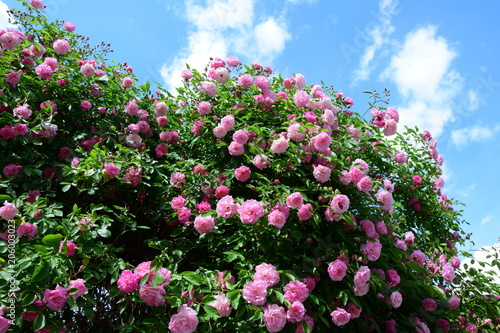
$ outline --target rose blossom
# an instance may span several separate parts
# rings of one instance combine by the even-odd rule
[[[284,308],[275,304],[269,304],[262,308],[264,313],[263,315],[263,319],[267,329],[270,332],[277,332],[281,331],[284,327],[287,321],[287,316]]]
[[[238,206],[234,203],[233,198],[232,196],[227,195],[218,201],[216,208],[216,211],[219,217],[225,218],[229,218],[233,216],[237,211],[238,210]]]
[[[391,306],[396,309],[400,307],[402,303],[402,296],[400,292],[398,291],[396,291],[391,294],[390,299]]]
[[[455,310],[459,307],[460,303],[460,298],[455,295],[452,295],[449,299],[448,301],[449,305],[449,309],[451,310]]]
[[[111,179],[115,177],[119,174],[120,170],[121,169],[117,167],[113,164],[115,163],[105,163],[104,166],[104,173],[107,177]]]
[[[335,325],[339,327],[344,325],[348,323],[349,322],[351,317],[350,313],[345,310],[341,308],[337,308],[337,310],[336,310],[331,313],[332,321]]]
[[[289,146],[289,143],[287,139],[283,137],[278,138],[280,139],[273,140],[273,142],[270,148],[271,151],[276,154],[282,153],[286,151]]]
[[[280,280],[279,272],[277,272],[276,268],[273,264],[262,263],[255,268],[256,273],[254,274],[253,279],[256,282],[261,282],[265,284],[266,288],[271,287],[277,284]]]
[[[59,248],[59,252],[63,252],[64,246],[65,242],[66,244],[66,250],[65,254],[68,256],[73,256],[75,253],[77,248],[76,244],[71,241],[67,240],[69,241],[61,241],[60,244]]]
[[[8,202],[9,201],[4,201],[4,203],[2,207],[0,207],[0,217],[8,221],[13,219],[15,215],[19,213],[18,209],[13,204]]]
[[[298,90],[294,95],[293,99],[294,99],[295,104],[299,107],[305,107],[309,102],[311,98],[306,91],[300,90]]]
[[[342,260],[338,259],[329,264],[328,271],[330,277],[332,281],[342,281],[346,274],[347,266]]]
[[[325,132],[322,132],[312,138],[313,145],[316,149],[318,151],[324,151],[328,149],[331,143],[332,137]]]
[[[304,306],[301,302],[296,301],[292,303],[288,309],[287,314],[287,320],[291,322],[299,322],[303,320],[306,312],[306,310]]]
[[[300,192],[294,192],[286,198],[286,203],[287,207],[292,208],[299,208],[303,203],[303,198]]]
[[[280,210],[274,209],[268,214],[268,223],[279,229],[281,229],[284,225],[286,221],[286,215],[282,212]]]
[[[64,288],[57,285],[55,289],[53,290],[46,289],[43,294],[43,303],[49,308],[55,311],[58,311],[62,309],[66,303],[67,295],[67,289]]]
[[[355,285],[359,285],[358,286],[368,283],[370,276],[370,269],[366,266],[361,266],[358,270],[354,277],[354,278]]]
[[[156,287],[148,283],[139,286],[139,296],[147,305],[152,306],[159,306],[165,304],[166,301],[164,297],[165,293],[164,287],[159,285]]]
[[[391,269],[386,272],[387,280],[389,281],[388,286],[391,287],[397,286],[400,282],[400,277],[397,272],[397,271]]]
[[[363,176],[357,183],[357,188],[362,192],[367,193],[371,190],[373,186],[373,182],[372,181],[368,176]]]
[[[53,46],[54,52],[61,55],[69,51],[70,47],[70,46],[67,40],[63,39],[59,39],[55,41],[54,40]]]
[[[288,134],[288,138],[293,141],[299,142],[305,139],[305,134],[301,132],[303,131],[303,130],[300,123],[292,123],[288,128],[287,132]]]
[[[68,296],[74,298],[72,299],[76,299],[87,291],[87,287],[85,285],[86,281],[82,279],[78,279],[76,280],[70,281],[70,282],[67,289],[69,294],[68,295]],[[69,291],[72,289],[78,289],[75,291]]]
[[[329,180],[329,179],[331,175],[331,169],[325,166],[321,165],[316,165],[318,166],[314,166],[313,175],[318,182],[323,183]]]
[[[128,270],[124,270],[121,274],[117,282],[118,286],[119,289],[123,292],[127,293],[131,292],[135,290],[139,287],[138,283],[141,278],[141,276],[132,272],[132,271]]]
[[[447,283],[451,284],[455,278],[455,271],[452,265],[448,263],[447,263],[443,266],[442,271],[442,275],[446,283]]]
[[[235,169],[234,173],[237,180],[242,182],[246,182],[250,177],[251,175],[251,171],[249,167],[245,166],[242,166]]]
[[[17,233],[19,238],[23,237],[24,235],[28,235],[27,239],[29,240],[33,240],[35,235],[38,233],[38,227],[28,222],[21,224],[17,229]]]
[[[220,295],[215,296],[215,300],[207,304],[217,309],[221,317],[228,317],[230,314],[232,309],[230,305],[229,299],[226,297],[224,293],[218,294]]]
[[[211,216],[203,216],[199,215],[195,217],[194,223],[194,227],[200,234],[204,234],[209,233],[213,230],[216,224],[216,220]]]
[[[266,155],[262,154],[257,154],[253,159],[253,163],[258,169],[262,170],[266,168],[270,165],[270,160]]]
[[[184,303],[179,310],[178,313],[173,315],[170,320],[168,326],[169,330],[173,333],[191,333],[195,331],[197,326],[199,322],[197,316],[198,313],[193,309],[189,307]]]
[[[305,314],[303,322],[309,328],[309,332],[312,332],[314,327],[314,320],[310,316],[306,315]],[[303,323],[301,322],[302,323],[298,323],[295,333],[304,333]]]
[[[251,224],[255,223],[264,215],[264,211],[262,203],[252,199],[244,202],[238,209],[238,213],[242,222],[247,224]]]
[[[200,91],[207,94],[207,95],[211,97],[215,96],[217,92],[217,88],[214,82],[205,81],[203,82],[202,82],[199,88]]]
[[[359,308],[359,309],[351,302],[347,304],[346,311],[350,313],[351,317],[349,318],[353,319],[358,318],[360,315],[362,311],[363,310]]]
[[[331,203],[330,204],[330,208],[335,212],[340,214],[345,212],[348,210],[350,202],[348,197],[346,195],[338,194],[336,195],[335,195]]]
[[[407,160],[406,154],[402,152],[400,152],[396,154],[394,158],[395,158],[395,161],[399,164],[404,164]]]
[[[311,205],[312,204],[305,204],[301,205],[297,213],[299,220],[304,221],[309,220],[313,215],[313,209]]]
[[[247,283],[243,288],[242,294],[244,299],[249,303],[256,306],[265,304],[267,296],[267,286],[265,282],[261,281],[253,281]]]
[[[309,295],[309,292],[306,285],[303,282],[299,281],[290,281],[284,288],[284,295],[285,299],[292,303],[296,301],[303,302],[306,300]]]
[[[423,308],[427,311],[434,311],[437,307],[437,305],[434,299],[430,298],[429,298],[422,300],[422,304]]]
[[[394,201],[392,194],[388,191],[384,190],[379,190],[376,194],[375,196],[377,201],[381,202],[382,210],[383,210],[388,212],[392,210],[392,208]]]
[[[378,241],[369,241],[365,244],[361,244],[361,250],[367,257],[369,261],[375,261],[379,258],[381,253],[382,247],[381,243],[377,240]]]

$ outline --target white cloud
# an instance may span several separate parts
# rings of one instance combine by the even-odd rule
[[[11,24],[9,22],[9,15],[7,11],[9,10],[8,6],[4,3],[1,0],[0,2],[0,29],[11,28],[12,28],[15,26]]]
[[[366,29],[367,36],[371,43],[371,44],[366,47],[362,55],[361,55],[359,67],[354,72],[354,79],[351,85],[355,85],[359,81],[368,79],[373,69],[371,64],[376,54],[383,46],[389,42],[389,37],[394,31],[394,27],[392,24],[392,18],[396,12],[398,1],[396,0],[381,0],[379,4],[379,15],[376,19],[380,20],[373,25],[369,24]]]
[[[263,62],[272,61],[275,54],[279,54],[284,50],[286,41],[291,38],[291,35],[287,32],[286,27],[282,24],[277,23],[274,18],[270,17],[266,21],[259,24],[255,27],[254,31],[254,35],[260,55]]]
[[[476,263],[472,264],[472,259],[465,259],[462,263],[460,269],[463,270],[465,264],[470,268],[472,267],[479,271],[486,272],[492,272],[494,275],[494,283],[500,284],[500,267],[496,266],[492,266],[492,262],[496,253],[497,258],[500,259],[500,242],[492,246],[485,246],[480,249],[474,253],[474,259]],[[479,265],[479,262],[487,263],[484,268]],[[490,254],[491,258],[487,258]]]
[[[403,102],[398,109],[401,115],[401,125],[417,126],[422,130],[429,130],[434,137],[438,137],[447,123],[454,120],[453,108],[454,104],[454,98],[461,92],[463,79],[457,72],[450,68],[453,60],[457,55],[445,38],[436,35],[437,27],[429,25],[417,29],[407,34],[404,42],[400,49],[391,59],[389,66],[380,77],[393,81],[402,97]]]
[[[494,217],[492,215],[488,215],[481,220],[481,225],[485,224],[493,220]]]
[[[471,89],[468,92],[467,96],[467,100],[468,104],[467,107],[470,111],[474,111],[475,110],[479,107],[480,103],[480,100],[476,91]]]
[[[500,125],[496,125],[495,127],[489,127],[478,124],[473,126],[452,131],[451,136],[453,144],[460,148],[466,146],[472,142],[484,142],[489,140],[493,138],[496,132],[500,131]]]
[[[205,67],[211,57],[219,57],[223,58],[229,55],[243,56],[248,58],[252,61],[258,61],[270,66],[274,60],[283,50],[287,41],[292,37],[288,32],[286,24],[278,17],[269,16],[264,19],[254,20],[254,0],[207,0],[205,6],[200,4],[198,0],[186,0],[185,4],[186,10],[185,14],[189,25],[192,30],[188,31],[187,44],[177,55],[174,59],[163,65],[160,71],[168,89],[172,91],[181,84],[180,72],[184,69],[187,62],[192,68],[201,70]]]

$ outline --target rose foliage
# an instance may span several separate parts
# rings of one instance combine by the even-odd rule
[[[300,73],[286,78],[259,64],[243,65],[234,57],[212,59],[204,73],[188,68],[180,74],[185,79],[174,95],[161,89],[151,95],[149,83],[138,85],[131,66],[107,61],[107,44],[93,48],[75,31],[75,24],[45,20],[42,1],[31,1],[23,11],[13,11],[19,30],[0,30],[1,55],[0,60],[0,202],[0,254],[0,330],[49,332],[110,331],[133,332],[326,332],[330,330],[400,332],[494,331],[499,324],[498,289],[486,275],[466,280],[468,274],[455,271],[461,265],[455,245],[464,241],[458,204],[442,193],[441,158],[429,133],[410,128],[397,132],[398,111],[385,107],[386,97],[373,92],[366,116],[358,113],[352,99],[329,87],[307,83]]]

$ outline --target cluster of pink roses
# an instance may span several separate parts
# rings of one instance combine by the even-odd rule
[[[67,288],[64,288],[58,285],[52,290],[48,289],[44,291],[43,296],[43,304],[54,311],[58,311],[62,309],[66,303],[67,297],[71,297],[74,299],[76,299],[87,291],[87,288],[83,279],[78,279],[70,282]],[[36,315],[33,316],[36,317]]]

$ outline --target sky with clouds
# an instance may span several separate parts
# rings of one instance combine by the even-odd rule
[[[95,0],[45,0],[45,13],[52,20],[59,19],[76,23],[78,33],[91,37],[92,43],[111,42],[113,51],[111,58],[132,65],[140,79],[159,83],[171,89],[179,85],[179,74],[186,64],[202,69],[211,57],[237,56],[246,63],[257,62],[271,66],[286,77],[294,73],[302,73],[310,84],[324,82],[354,98],[357,110],[363,114],[369,102],[363,90],[391,90],[390,105],[399,110],[402,124],[429,130],[438,141],[438,150],[444,157],[445,193],[465,203],[463,219],[470,223],[464,230],[473,233],[474,249],[495,244],[500,238],[500,178],[498,174],[500,163],[500,61],[500,41],[497,36],[500,26],[497,16],[500,6],[497,0],[485,0],[474,3],[445,0],[437,2],[430,0],[368,0],[348,1],[326,0],[152,0],[121,2]],[[14,0],[1,0],[0,5],[0,26],[7,26],[5,9],[21,6]]]

